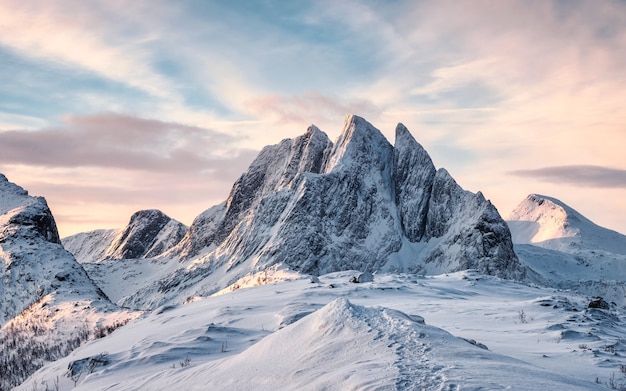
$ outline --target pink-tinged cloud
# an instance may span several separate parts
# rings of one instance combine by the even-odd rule
[[[185,171],[200,172],[207,170],[228,170],[232,167],[245,168],[243,162],[249,162],[256,152],[238,149],[236,145],[238,140],[234,137],[208,129],[180,124],[110,113],[88,116],[69,116],[64,119],[64,127],[34,131],[16,130],[0,132],[0,164],[16,164],[51,167],[105,167],[132,170],[175,172]]]
[[[381,110],[368,99],[343,99],[322,94],[313,90],[296,96],[287,96],[274,94],[260,97],[247,102],[247,107],[252,111],[263,117],[274,117],[276,122],[283,123],[305,124],[313,121],[317,123],[334,121],[339,122],[345,115],[353,113],[374,120],[380,116]]]
[[[528,170],[518,170],[510,172],[511,174],[522,177],[534,178],[538,180],[555,183],[566,184],[589,187],[610,188],[626,188],[626,170],[613,168],[589,165],[573,165],[567,166],[546,167]]]

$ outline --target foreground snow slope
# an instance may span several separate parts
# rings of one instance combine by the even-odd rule
[[[354,272],[341,272],[322,276],[314,283],[308,276],[231,292],[183,305],[163,307],[99,340],[77,349],[72,355],[42,368],[18,389],[29,390],[35,385],[52,384],[58,375],[61,390],[76,390],[262,389],[391,389],[405,390],[502,389],[528,390],[547,389],[580,390],[606,389],[593,381],[607,382],[613,373],[621,382],[620,365],[625,364],[623,312],[615,306],[608,310],[586,309],[588,299],[572,293],[529,286],[467,272],[431,277],[408,275],[374,275],[374,282],[357,284],[347,282]],[[70,366],[74,379],[64,376]]]

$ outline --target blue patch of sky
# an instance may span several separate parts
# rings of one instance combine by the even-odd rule
[[[145,101],[152,98],[143,91],[113,80],[102,77],[92,72],[67,65],[59,62],[23,56],[10,49],[0,46],[0,83],[3,87],[0,91],[0,110],[14,114],[25,115],[46,119],[51,122],[66,114],[77,114],[107,111],[107,107],[93,107],[85,96],[98,96],[98,102],[109,102],[112,106],[119,105],[120,101]]]
[[[186,64],[181,63],[179,59],[174,59],[163,56],[151,63],[153,70],[171,80],[175,80],[177,87],[177,91],[182,97],[184,105],[193,109],[209,109],[219,115],[226,116],[233,115],[232,111],[220,102],[219,97],[212,96],[202,84],[189,79],[190,72],[186,69]]]
[[[435,144],[429,145],[429,152],[434,162],[440,162],[446,168],[455,172],[459,171],[463,168],[479,160],[476,154],[470,150],[453,145],[449,143],[444,144]]]
[[[219,38],[221,47],[228,53],[228,48],[247,48],[237,55],[249,63],[245,64],[258,84],[275,91],[291,93],[314,89],[320,86],[361,80],[370,76],[378,70],[383,62],[367,39],[354,34],[335,20],[318,20],[314,2],[259,1],[251,2],[193,2],[193,9],[199,15],[222,25],[222,30],[228,34]]]
[[[503,100],[503,97],[494,89],[479,80],[475,80],[446,89],[441,90],[434,94],[417,95],[416,98],[423,104],[444,104],[448,107],[462,109],[470,109],[487,108],[495,106]]]

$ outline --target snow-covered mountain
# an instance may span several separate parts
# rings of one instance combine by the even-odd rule
[[[531,194],[516,207],[507,217],[507,221],[510,227],[514,243],[533,244],[545,248],[571,253],[576,253],[580,248],[589,250],[594,249],[603,250],[618,254],[626,255],[626,236],[615,231],[600,227],[566,204],[555,198],[535,194]]]
[[[185,225],[169,217],[159,210],[142,210],[132,215],[126,227],[118,229],[98,230],[78,234],[63,238],[62,242],[65,248],[69,251],[82,263],[97,263],[108,260],[153,258],[160,255],[174,246],[180,241],[187,230]]]
[[[507,217],[515,245],[515,250],[521,260],[531,271],[530,275],[536,274],[540,283],[574,290],[592,295],[598,295],[621,304],[626,302],[626,236],[614,231],[598,226],[578,212],[558,199],[541,195],[531,194],[518,205]]]
[[[317,275],[341,270],[388,271],[434,274],[470,269],[507,278],[522,278],[525,272],[514,252],[509,230],[493,205],[481,195],[463,190],[445,169],[436,169],[427,153],[402,124],[397,125],[395,145],[391,145],[379,130],[360,117],[348,116],[341,134],[335,144],[317,127],[311,126],[304,135],[264,148],[243,175],[235,183],[226,202],[209,209],[198,217],[178,244],[159,258],[189,261],[173,272],[150,282],[118,303],[133,308],[153,308],[168,302],[184,301],[197,296],[205,296],[258,274],[267,279],[267,273],[284,268],[307,274]]]
[[[26,190],[8,181],[4,175],[0,174],[0,347],[1,391],[17,384],[44,363],[66,355],[83,341],[94,336],[99,326],[101,332],[131,316],[119,311],[93,282],[75,259],[61,244],[54,219],[44,198],[29,196]]]

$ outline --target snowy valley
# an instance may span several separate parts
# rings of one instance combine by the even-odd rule
[[[29,196],[26,191],[0,176],[0,255],[4,280],[0,289],[2,390],[127,390],[218,389],[231,390],[397,390],[558,389],[577,390],[626,388],[626,236],[598,226],[556,198],[531,194],[504,219],[484,195],[463,190],[445,169],[436,169],[427,152],[401,123],[397,125],[395,145],[391,145],[377,128],[359,116],[348,116],[338,139],[334,143],[314,125],[304,135],[264,148],[234,185],[227,200],[202,212],[189,227],[153,209],[134,213],[126,227],[83,233],[59,240],[52,215],[43,198]],[[14,363],[34,361],[24,370]],[[25,351],[27,343],[39,348]]]

